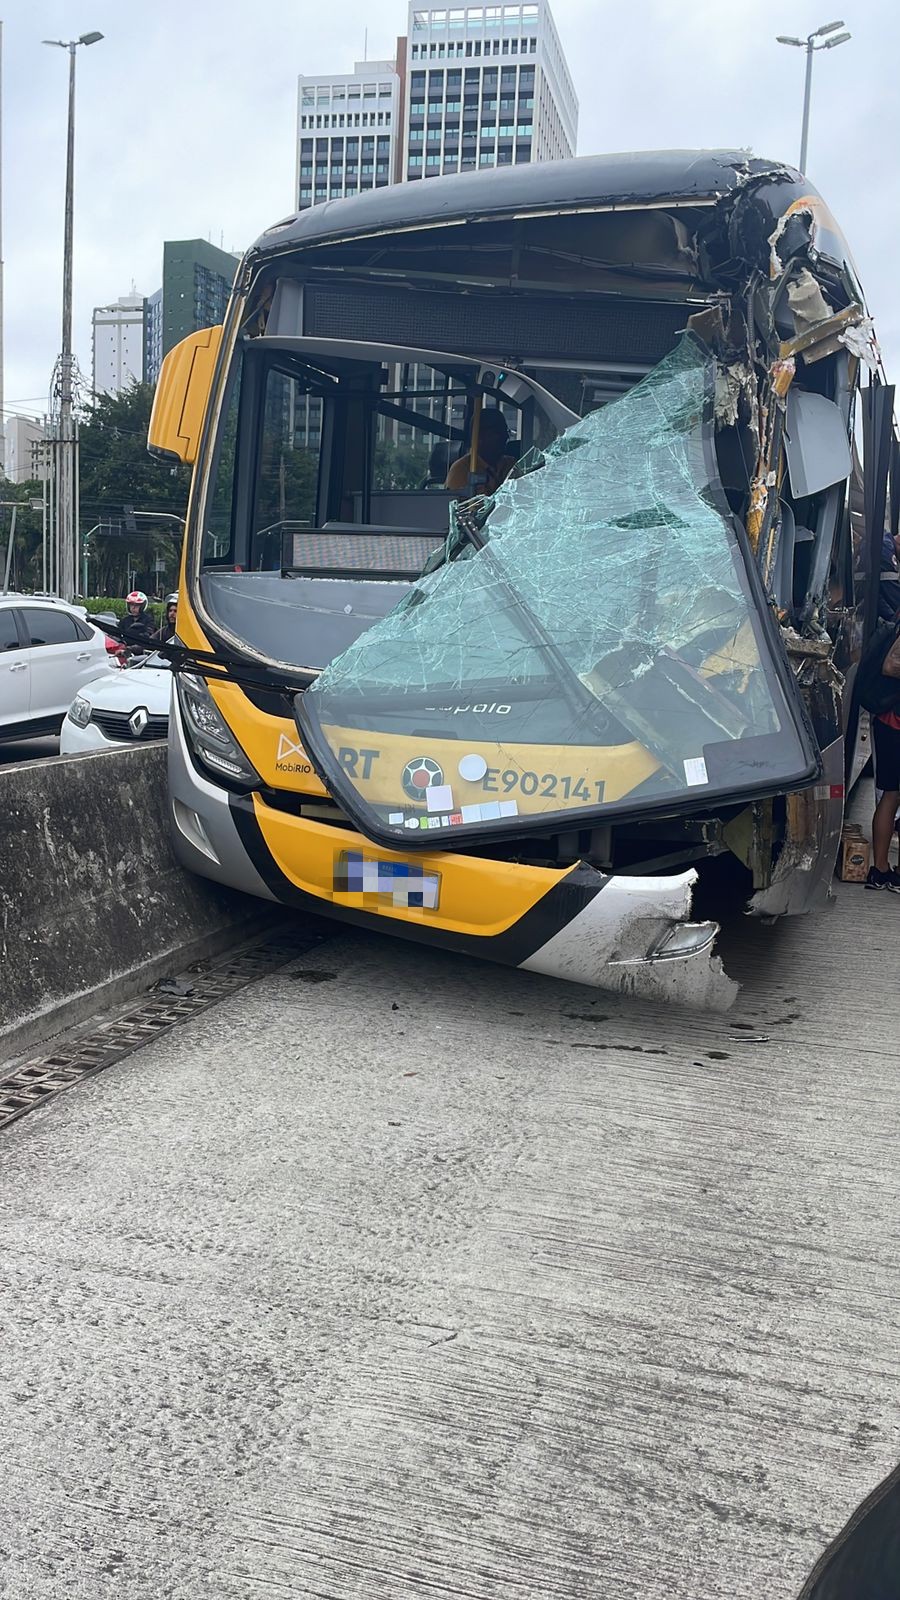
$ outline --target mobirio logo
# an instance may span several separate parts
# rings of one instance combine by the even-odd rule
[[[302,746],[294,741],[287,734],[281,733],[279,737],[275,761],[276,768],[279,772],[306,775],[311,773],[312,769]],[[293,757],[303,758],[298,760]]]

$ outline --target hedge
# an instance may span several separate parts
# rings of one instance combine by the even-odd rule
[[[124,618],[127,608],[124,598],[118,597],[79,597],[75,598],[77,604],[85,606],[89,614],[94,613],[103,613],[112,614],[119,618]],[[164,606],[150,602],[147,609],[157,621],[158,625],[162,623]]]

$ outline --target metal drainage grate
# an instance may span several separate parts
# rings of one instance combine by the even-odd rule
[[[122,1059],[174,1027],[325,942],[332,934],[307,931],[302,934],[282,931],[215,964],[194,969],[185,978],[163,981],[156,995],[47,1055],[26,1063],[0,1079],[0,1129],[79,1082]]]

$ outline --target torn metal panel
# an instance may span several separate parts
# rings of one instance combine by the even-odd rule
[[[773,868],[773,850],[776,840],[772,800],[764,800],[747,807],[725,825],[722,831],[724,841],[732,852],[751,872],[754,889],[767,888],[771,881]]]
[[[819,284],[807,268],[803,268],[788,281],[786,289],[787,298],[793,315],[798,336],[817,325],[827,321],[834,313],[834,309],[826,299]]]
[[[802,354],[805,362],[812,363],[834,353],[845,345],[845,336],[849,330],[867,320],[861,305],[855,303],[801,329],[793,339],[781,343],[780,356],[785,358]]]
[[[755,382],[753,370],[748,362],[744,361],[725,366],[721,364],[717,367],[714,412],[717,427],[733,426],[737,423],[743,406],[748,406],[755,394]]]
[[[784,434],[784,441],[792,492],[796,499],[804,499],[845,480],[850,474],[852,462],[846,424],[837,405],[822,395],[792,386],[788,393]]]
[[[858,278],[847,244],[833,215],[824,200],[813,190],[795,198],[786,208],[768,238],[769,255],[768,264],[770,279],[777,280],[792,260],[805,257],[813,266],[821,259],[830,263],[856,282]]]
[[[794,255],[808,252],[813,234],[814,217],[811,199],[794,202],[780,218],[768,241],[770,249],[770,276],[773,280],[779,278],[784,271],[786,262]]]
[[[858,322],[848,327],[838,335],[839,343],[866,366],[871,374],[879,370],[881,363],[880,351],[875,334],[874,323],[870,317],[862,317]]]
[[[786,836],[768,886],[753,894],[747,909],[751,915],[761,917],[802,914],[822,907],[833,901],[833,880],[844,815],[844,741],[839,736],[822,752],[823,772],[822,783],[814,788],[791,794],[787,798]]]
[[[615,876],[607,880],[601,891],[567,925],[522,964],[525,968],[560,978],[642,998],[719,1011],[729,1010],[737,995],[739,986],[726,975],[714,950],[718,924],[690,922],[692,895],[698,874],[693,869],[673,877],[641,877]]]
[[[853,469],[852,453],[849,449],[850,415],[852,392],[849,376],[850,357],[842,350],[835,363],[835,390],[849,456],[846,478],[841,479],[828,489],[821,503],[814,529],[815,536],[805,597],[799,611],[799,622],[804,629],[816,627],[826,591],[835,541],[846,508],[847,496],[847,481]]]

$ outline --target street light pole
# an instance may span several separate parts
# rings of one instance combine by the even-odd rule
[[[60,363],[60,397],[57,504],[57,545],[59,556],[58,587],[64,599],[71,600],[75,592],[77,553],[76,489],[77,479],[76,442],[73,418],[73,371],[72,338],[74,173],[75,62],[78,45],[92,45],[104,38],[100,32],[90,32],[70,41],[56,40],[42,43],[66,49],[69,54],[69,69],[63,275],[62,345]]]
[[[3,281],[2,216],[2,39],[3,24],[0,20],[0,477],[5,477],[6,470],[4,388],[4,357],[3,340],[4,326]]]
[[[819,49],[829,49],[851,39],[850,31],[836,32],[844,27],[843,21],[839,20],[819,27],[804,40],[791,36],[777,36],[777,42],[804,49],[806,53],[806,64],[799,169],[804,175],[806,171],[812,80],[813,54]]]
[[[810,111],[814,47],[811,41],[807,41],[805,81],[799,166],[800,171],[805,174],[807,161],[809,120]]]

